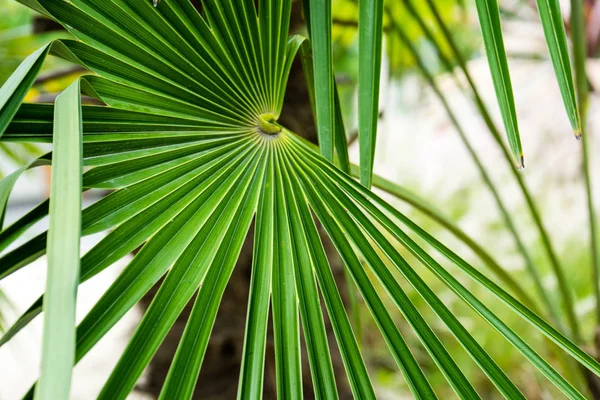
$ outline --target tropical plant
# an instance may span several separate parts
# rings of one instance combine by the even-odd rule
[[[381,1],[359,1],[359,47],[358,68],[360,168],[351,169],[333,70],[331,2],[304,1],[309,38],[287,35],[292,0],[260,0],[257,9],[251,0],[204,0],[202,15],[186,0],[19,0],[40,13],[61,23],[77,39],[56,41],[37,50],[22,63],[0,91],[0,132],[2,141],[53,142],[53,151],[0,181],[0,204],[3,214],[12,186],[25,169],[52,164],[52,196],[0,232],[0,252],[5,250],[36,222],[49,215],[49,230],[0,256],[0,280],[47,253],[48,273],[46,293],[0,339],[2,345],[44,310],[44,331],[41,378],[26,396],[41,399],[68,399],[72,367],[165,275],[160,288],[98,398],[125,399],[186,304],[196,295],[193,309],[159,398],[168,399],[191,398],[219,305],[250,226],[255,221],[254,258],[238,398],[262,397],[268,320],[272,316],[278,398],[302,398],[301,337],[302,330],[316,398],[337,398],[337,390],[325,328],[321,297],[332,325],[353,395],[361,399],[375,398],[376,393],[318,233],[317,222],[323,226],[369,310],[415,398],[436,398],[436,394],[376,288],[382,285],[460,399],[480,397],[406,292],[407,281],[469,354],[501,394],[512,400],[525,396],[398,250],[403,248],[487,322],[568,398],[581,399],[586,388],[562,375],[460,281],[469,276],[548,339],[569,367],[600,376],[600,364],[582,349],[570,293],[558,264],[556,270],[571,331],[547,323],[535,302],[489,256],[486,260],[507,286],[501,287],[369,189],[374,182],[435,216],[440,215],[419,199],[372,174],[378,114],[378,100],[384,18],[401,39],[402,28]],[[505,150],[508,160],[520,167],[524,166],[496,0],[475,1],[511,151]],[[289,72],[297,52],[302,58],[315,112],[319,141],[318,149],[278,123]],[[539,1],[538,6],[569,118],[577,135],[582,131],[558,0]],[[22,103],[49,53],[81,66],[92,72],[78,79],[50,105]],[[141,246],[139,252],[78,326],[74,327],[77,286]],[[412,233],[446,258],[465,275],[457,278],[414,239]],[[79,257],[80,236],[111,230],[91,251]],[[97,188],[115,191],[81,211],[81,192]],[[440,220],[485,258],[485,251],[440,216]],[[106,106],[81,105],[81,94],[98,99]],[[359,174],[362,186],[349,174]]]
[[[65,35],[59,35],[55,33],[45,34],[32,34],[32,11],[24,8],[15,2],[7,0],[1,0],[0,7],[3,11],[3,17],[0,23],[0,56],[3,61],[0,67],[0,82],[4,83],[24,58],[44,44]],[[2,143],[0,147],[0,153],[5,160],[9,160],[18,165],[24,164],[28,160],[41,154],[37,148],[29,143],[14,144]],[[6,170],[0,170],[0,176],[4,176]],[[55,67],[55,65],[50,65],[47,67]],[[48,64],[57,64],[53,62]]]

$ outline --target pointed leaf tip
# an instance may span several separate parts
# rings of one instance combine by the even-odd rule
[[[508,142],[516,164],[519,169],[519,157],[522,153],[522,149],[512,85],[510,75],[505,47],[502,32],[499,8],[497,0],[476,0],[477,11],[488,61],[496,95],[506,132]]]
[[[545,36],[558,84],[566,111],[571,125],[575,131],[580,130],[580,113],[578,109],[577,99],[568,47],[563,15],[562,14],[559,0],[537,0],[538,9]]]
[[[517,169],[520,170],[526,169],[525,168],[524,161],[524,157],[521,153],[519,160],[519,164],[517,165]]]

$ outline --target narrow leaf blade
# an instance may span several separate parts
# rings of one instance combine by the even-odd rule
[[[80,264],[79,253],[81,225],[82,153],[82,124],[79,82],[76,82],[57,98],[55,110],[54,159],[52,167],[52,185],[49,217],[50,221],[47,246],[48,260],[48,272],[45,299],[45,312],[41,378],[36,390],[36,400],[69,398],[69,394],[72,368],[75,357],[75,307]]]
[[[315,103],[316,112],[318,137],[322,155],[331,162],[333,160],[334,108],[334,96],[333,92],[334,86],[333,76],[332,35],[332,27],[331,0],[325,0],[310,3],[310,38],[312,43],[313,53]]]
[[[383,0],[359,0],[359,62],[358,71],[359,75],[358,82],[358,115],[359,131],[361,182],[365,187],[370,188],[371,184],[375,150],[378,119],[380,78],[382,50],[383,16]]]
[[[581,124],[578,109],[571,67],[563,18],[558,0],[538,0],[537,3],[539,13],[553,65],[565,107],[574,133],[577,138],[581,137]]]
[[[524,161],[518,126],[512,86],[509,72],[507,58],[503,40],[498,4],[497,0],[476,0],[477,9],[485,46],[489,65],[494,84],[496,94],[503,120],[514,163],[517,168],[524,168]]]
[[[28,91],[33,84],[49,51],[50,45],[46,45],[35,52],[25,59],[0,89],[0,138],[4,132],[19,108]]]

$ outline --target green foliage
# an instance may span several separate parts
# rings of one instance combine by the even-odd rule
[[[33,11],[11,0],[0,0],[0,10],[2,10],[2,18],[0,22],[0,58],[2,62],[0,66],[0,82],[3,84],[25,58],[45,44],[54,39],[68,36],[63,32],[56,32],[33,34]],[[35,146],[28,143],[13,144],[1,143],[0,148],[0,153],[9,160],[18,165],[23,165],[41,154],[40,150]],[[46,61],[40,71],[47,71],[59,68],[64,64],[62,60],[52,59]],[[32,90],[28,93],[28,100],[32,100],[35,96],[35,92],[43,91],[43,87]],[[69,83],[57,85],[60,90],[65,88]],[[1,177],[8,171],[0,171]],[[37,74],[32,77],[35,78]]]
[[[339,94],[334,79],[330,2],[304,2],[311,37],[288,36],[291,0],[262,0],[256,7],[250,0],[204,0],[202,16],[187,0],[109,0],[21,0],[25,4],[63,24],[76,40],[59,40],[41,48],[21,64],[0,90],[0,137],[2,141],[53,142],[53,153],[30,166],[53,162],[52,197],[0,232],[0,249],[6,249],[35,223],[49,215],[50,229],[0,256],[0,280],[48,253],[49,267],[47,291],[0,340],[1,346],[45,309],[43,361],[40,382],[27,395],[58,400],[68,397],[71,369],[163,276],[164,281],[99,395],[103,399],[123,399],[130,393],[187,303],[196,295],[195,304],[159,398],[191,398],[201,368],[219,305],[253,220],[256,224],[250,297],[238,398],[257,398],[262,394],[268,320],[272,315],[278,396],[302,399],[301,336],[306,347],[316,399],[337,399],[339,382],[334,377],[323,309],[331,322],[354,397],[375,399],[375,388],[331,270],[316,223],[322,225],[342,259],[347,272],[362,297],[397,366],[415,398],[436,398],[427,369],[436,367],[459,398],[481,397],[441,339],[440,326],[452,335],[499,393],[508,398],[525,398],[519,388],[439,295],[442,285],[479,316],[569,399],[582,399],[584,395],[530,344],[532,336],[520,335],[478,297],[478,290],[486,290],[578,364],[600,377],[600,364],[565,334],[545,321],[525,295],[520,301],[507,291],[522,295],[523,290],[475,242],[420,199],[375,176],[375,183],[432,215],[475,251],[508,286],[503,288],[370,190],[377,121],[383,30],[392,28],[410,49],[411,38],[395,27],[394,9],[384,18],[383,2],[359,1],[359,138],[364,155],[358,168],[363,186],[346,173],[349,169]],[[298,52],[303,60],[319,131],[320,152],[278,122],[291,64]],[[514,154],[521,155],[496,2],[478,1],[480,18],[498,95]],[[81,66],[91,72],[77,80],[51,105],[22,104],[48,54]],[[76,287],[141,246],[138,253],[76,328],[74,320]],[[553,58],[564,63],[557,71],[560,84],[572,92],[565,62],[564,33],[542,12],[542,18],[556,36],[548,35]],[[97,188],[115,191],[81,211],[80,191]],[[80,236],[111,230],[94,248],[79,258]],[[400,312],[419,341],[408,341],[388,309],[387,302]],[[0,183],[0,204],[3,209],[18,172]],[[444,27],[439,30],[460,66],[465,64]],[[419,263],[441,285],[432,289],[413,265]],[[454,265],[452,272],[426,250],[423,243]],[[81,106],[80,93],[97,99],[103,106]],[[430,324],[421,311],[426,305],[435,315],[437,324]],[[537,223],[549,254],[554,254],[538,216]],[[560,286],[564,303],[573,310],[567,287]],[[429,11],[439,25],[444,22],[428,1]],[[571,320],[572,336],[578,341],[577,320]],[[414,50],[413,57],[426,75],[427,71]],[[332,164],[335,146],[341,168]],[[478,285],[476,290],[462,282],[467,278]],[[560,266],[557,262],[555,272],[562,286]],[[571,115],[575,104],[566,102]]]
[[[76,295],[79,278],[79,241],[81,233],[81,181],[82,139],[81,106],[79,82],[76,82],[57,98],[55,108],[53,140],[52,189],[50,203],[47,253],[48,257],[48,273],[45,297],[44,336],[42,358],[42,372],[40,382],[36,389],[36,399],[68,398],[69,393],[72,367],[75,356],[75,315]]]

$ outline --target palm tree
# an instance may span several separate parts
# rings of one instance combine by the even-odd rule
[[[333,71],[331,2],[305,0],[304,7],[309,37],[288,36],[292,0],[261,0],[256,8],[252,0],[204,1],[201,15],[188,0],[70,0],[20,0],[24,4],[62,24],[77,39],[55,41],[29,56],[0,90],[0,132],[2,141],[53,142],[53,151],[0,181],[2,215],[12,186],[25,169],[51,163],[53,176],[51,198],[0,232],[0,251],[5,250],[34,223],[49,215],[49,230],[0,256],[0,280],[47,253],[48,273],[46,292],[0,340],[2,345],[44,310],[44,335],[41,378],[27,395],[42,399],[68,399],[72,367],[163,277],[162,284],[98,398],[124,399],[134,386],[186,304],[195,296],[193,307],[159,397],[167,400],[192,397],[219,305],[253,220],[253,257],[241,369],[237,392],[239,398],[262,398],[268,322],[272,318],[277,395],[282,398],[303,398],[301,336],[307,351],[315,398],[337,398],[340,384],[333,371],[324,313],[330,319],[349,385],[356,398],[375,398],[376,394],[361,349],[336,282],[317,226],[322,225],[370,312],[409,388],[416,398],[436,398],[428,378],[384,304],[376,286],[382,285],[459,398],[480,397],[407,293],[397,274],[414,288],[497,388],[508,399],[525,397],[406,259],[400,249],[409,253],[495,329],[568,398],[584,398],[580,384],[564,377],[469,290],[408,233],[413,233],[490,292],[559,348],[566,365],[600,376],[600,364],[578,346],[581,341],[571,296],[558,263],[555,270],[570,329],[544,321],[551,310],[539,311],[536,305],[502,269],[495,269],[508,287],[499,286],[372,191],[373,182],[410,201],[408,194],[373,175],[384,14],[384,1],[359,1],[359,116],[360,168],[351,168]],[[516,167],[524,166],[497,4],[494,0],[475,1],[510,149],[504,152]],[[582,130],[558,1],[539,1],[538,6],[567,112],[577,137]],[[318,149],[279,122],[290,69],[296,56],[301,57],[315,115],[319,145]],[[70,86],[50,105],[21,103],[49,53],[67,60],[91,71]],[[141,246],[138,253],[77,328],[74,319],[77,286]],[[110,234],[80,258],[79,237],[110,229]],[[92,188],[115,191],[81,211],[81,192]],[[100,100],[104,106],[81,105],[81,94]],[[386,18],[399,36],[402,28],[393,18]],[[426,203],[411,200],[427,210]]]

